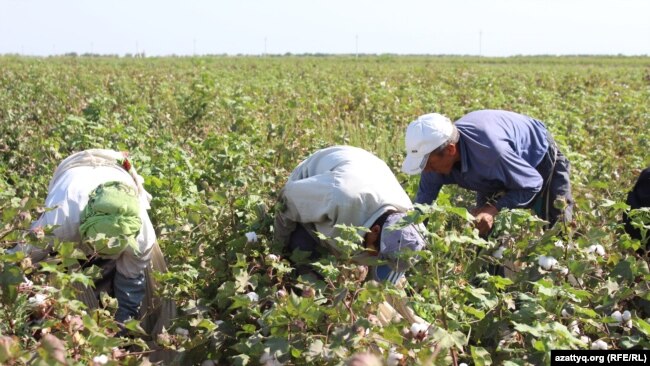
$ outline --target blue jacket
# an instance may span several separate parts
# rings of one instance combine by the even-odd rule
[[[446,184],[456,184],[464,188],[477,192],[477,202],[480,206],[485,203],[485,196],[502,191],[506,193],[496,201],[495,208],[523,208],[529,206],[543,185],[543,179],[535,168],[542,160],[549,146],[546,128],[542,122],[524,115],[502,110],[479,110],[466,115],[454,123],[460,134],[459,146],[461,159],[448,175],[444,175],[433,172],[423,172],[415,202],[429,204],[436,199],[441,188]]]

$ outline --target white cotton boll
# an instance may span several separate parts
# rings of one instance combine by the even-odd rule
[[[615,319],[616,323],[621,323],[623,319],[621,312],[617,310],[618,311],[614,311],[611,315],[611,317]]]
[[[569,318],[567,317],[571,317],[570,316],[569,312],[565,309],[562,309],[561,313],[562,317]]]
[[[631,318],[631,312],[627,310],[625,310],[622,314],[622,320],[627,321],[629,321]]]
[[[274,254],[268,254],[265,259],[265,261],[270,263],[271,262],[278,262],[280,259],[280,257]]]
[[[565,267],[563,267],[560,271],[561,275],[565,276],[568,275],[569,271],[569,269]]]
[[[410,329],[411,333],[414,338],[422,339],[426,337],[429,326],[427,324],[423,323],[413,323]]]
[[[579,335],[580,333],[580,329],[577,320],[573,320],[569,325],[568,330],[574,335]]]
[[[387,360],[387,366],[399,366],[400,362],[403,358],[404,356],[400,353],[396,353],[395,349],[391,349]]]
[[[187,337],[189,335],[189,331],[187,329],[179,327],[178,326],[175,330],[175,333],[180,336],[185,337]]]
[[[260,365],[265,366],[282,366],[283,364],[277,360],[275,356],[270,354],[269,352],[265,352],[260,358],[259,361]]]
[[[98,365],[106,365],[104,364],[108,363],[108,358],[106,355],[102,354],[103,355],[96,356],[93,358],[93,362]]]
[[[602,340],[599,339],[594,342],[592,342],[591,347],[592,350],[607,350],[608,348],[608,347],[607,343]]]
[[[258,241],[258,238],[256,233],[254,232],[247,232],[246,234],[245,232],[246,239],[247,237],[247,242],[252,243],[254,243]]]
[[[582,336],[578,339],[581,339],[579,340],[586,344],[590,344],[591,341],[589,337],[587,336]]]
[[[492,256],[498,259],[502,259],[503,258],[503,254],[506,249],[505,247],[501,246],[498,249],[493,252]]]
[[[590,253],[594,253],[602,257],[603,256],[606,254],[605,250],[603,246],[599,244],[595,244],[597,245],[592,245],[588,247],[587,252]]]
[[[252,302],[258,302],[259,300],[259,295],[257,293],[253,292],[250,292],[244,295]]]
[[[204,360],[201,364],[201,366],[215,366],[215,365],[214,361],[210,360]]]
[[[265,362],[273,361],[274,359],[274,358],[270,353],[266,352],[260,356],[259,363],[262,364],[267,363]]]
[[[28,304],[29,302],[30,307],[35,308],[40,306],[43,305],[48,298],[46,295],[42,294],[37,294],[28,299]]]
[[[564,248],[565,245],[564,244],[561,240],[559,240],[554,243],[554,246],[560,248]]]
[[[469,366],[465,363],[460,363],[459,366]]]
[[[546,270],[549,270],[558,263],[556,259],[554,257],[550,256],[543,256],[543,255],[538,258],[538,262],[539,266]]]

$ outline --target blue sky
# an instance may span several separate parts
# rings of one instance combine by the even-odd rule
[[[31,55],[61,54],[65,52],[115,54],[144,52],[148,55],[233,54],[333,53],[462,54],[494,56],[549,54],[599,54],[650,55],[650,0],[451,0],[447,1],[401,0],[397,1],[377,0],[262,0],[214,1],[118,0],[108,1],[86,0],[0,0],[0,53],[19,53]]]

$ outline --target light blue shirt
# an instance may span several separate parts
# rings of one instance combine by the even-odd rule
[[[542,122],[522,114],[499,110],[479,110],[466,115],[454,123],[460,134],[458,146],[460,150],[460,160],[447,175],[430,172],[422,172],[419,187],[416,197],[416,203],[430,204],[436,199],[441,188],[446,184],[456,184],[464,188],[477,192],[477,202],[480,206],[485,203],[485,196],[504,190],[504,195],[497,200],[495,205],[497,209],[508,208],[523,208],[529,206],[543,185],[543,179],[535,168],[542,160],[549,147],[546,127]]]

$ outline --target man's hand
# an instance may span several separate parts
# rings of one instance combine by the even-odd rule
[[[476,228],[478,229],[481,236],[486,236],[491,230],[493,226],[494,221],[494,217],[498,214],[498,210],[493,205],[487,204],[479,208],[472,210],[472,214],[476,217],[475,224]]]

